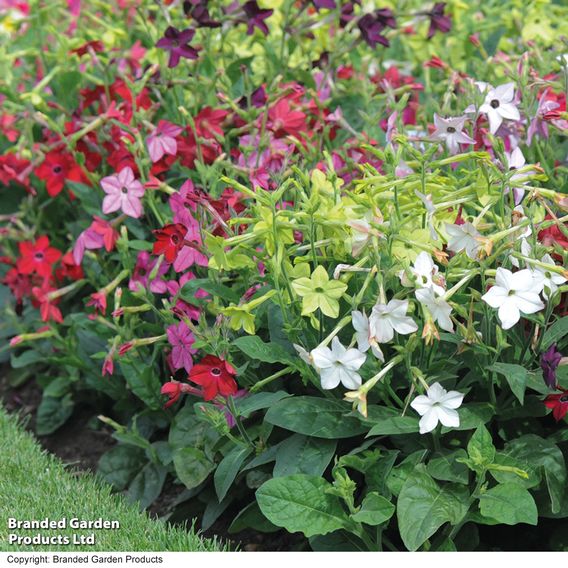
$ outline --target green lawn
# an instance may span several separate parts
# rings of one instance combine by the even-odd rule
[[[65,469],[61,462],[41,449],[31,434],[22,430],[14,417],[8,415],[0,407],[0,551],[212,551],[227,550],[216,542],[199,538],[194,532],[168,526],[163,522],[152,520],[119,495],[111,494],[111,488],[90,474],[75,475]],[[66,517],[68,524],[72,518],[95,521],[100,518],[121,523],[118,530],[61,529],[49,530],[38,529],[22,530],[8,528],[8,517],[20,520],[41,520],[47,518],[56,521]],[[95,546],[75,544],[64,545],[30,546],[11,544],[7,540],[10,533],[32,537],[39,533],[44,536],[66,536],[71,540],[73,533],[88,535],[94,532],[96,540]]]

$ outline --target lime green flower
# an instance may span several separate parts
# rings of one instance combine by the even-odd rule
[[[291,283],[294,290],[302,299],[302,315],[308,315],[321,308],[322,313],[330,317],[337,318],[339,314],[339,303],[338,301],[347,289],[347,285],[341,282],[334,280],[330,281],[327,272],[322,266],[318,266],[312,273],[310,278],[306,277],[298,278]]]

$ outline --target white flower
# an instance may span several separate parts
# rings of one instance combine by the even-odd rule
[[[356,337],[358,345],[358,349],[362,352],[367,352],[370,348],[375,356],[384,363],[384,356],[375,338],[371,336],[368,317],[363,313],[359,311],[352,311],[352,324],[356,332]]]
[[[449,236],[448,244],[447,248],[451,251],[457,253],[463,250],[465,250],[468,257],[474,260],[478,258],[478,254],[481,244],[479,240],[480,234],[472,223],[466,222],[461,225],[446,223],[446,231]]]
[[[456,409],[460,407],[463,401],[464,395],[456,391],[447,391],[438,383],[434,383],[428,389],[427,396],[421,395],[415,398],[410,405],[415,410],[422,416],[419,423],[420,433],[425,434],[435,429],[440,421],[445,427],[459,427],[460,423],[459,415]]]
[[[434,292],[431,288],[425,288],[416,290],[415,295],[419,302],[427,308],[433,318],[439,325],[442,329],[449,332],[453,332],[454,329],[452,320],[450,318],[450,314],[452,309],[448,302],[442,297],[436,296]]]
[[[436,129],[432,134],[430,139],[441,141],[445,141],[447,147],[451,154],[456,154],[459,150],[459,144],[475,144],[475,140],[463,132],[464,125],[467,117],[442,118],[436,114],[434,114],[434,124]]]
[[[406,335],[417,331],[418,327],[411,317],[406,316],[409,304],[409,300],[399,300],[393,299],[387,304],[377,304],[373,307],[369,322],[370,334],[380,343],[386,343],[393,339],[395,331],[401,334]]]
[[[439,238],[434,225],[433,219],[436,209],[433,203],[433,199],[431,194],[426,195],[415,189],[415,194],[417,195],[424,205],[426,209],[427,213],[427,220],[429,227],[430,233],[432,240],[437,241]]]
[[[347,349],[342,345],[337,337],[333,337],[331,349],[327,347],[323,346],[318,347],[311,352],[311,356],[314,365],[320,375],[322,387],[329,390],[335,388],[341,383],[348,389],[356,389],[362,385],[362,379],[357,371],[362,366],[366,359],[365,355],[355,348]]]
[[[443,277],[438,274],[438,268],[433,261],[431,256],[427,252],[423,251],[417,257],[413,266],[408,269],[415,278],[415,284],[417,288],[432,288],[438,295],[442,295],[445,291],[443,287],[437,282],[443,282]],[[412,286],[412,282],[410,282],[404,271],[401,274],[401,281],[404,286]]]
[[[534,266],[534,276],[542,287],[543,296],[547,300],[557,291],[559,286],[565,283],[566,279],[561,274],[547,270],[545,268],[538,266]],[[553,259],[549,254],[545,254],[540,261],[551,266],[556,266],[556,265]]]
[[[312,365],[313,362],[310,353],[304,348],[300,345],[296,344],[293,344],[293,346],[301,360],[308,364],[308,365]]]
[[[494,308],[498,308],[498,315],[503,329],[510,329],[519,321],[521,313],[526,314],[536,313],[545,307],[539,296],[542,289],[542,282],[535,278],[532,270],[524,269],[514,273],[506,269],[499,267],[496,272],[496,283],[482,298],[487,304]]]
[[[529,180],[529,176],[533,173],[533,170],[528,170],[523,173],[515,173],[509,178],[510,187],[507,187],[505,193],[509,192],[511,186],[513,189],[515,205],[519,205],[524,195],[525,190],[522,186],[526,184]],[[526,160],[522,152],[518,146],[510,153],[505,152],[506,164],[505,164],[509,171],[520,169],[526,164]]]
[[[478,111],[487,115],[490,125],[490,133],[494,135],[502,123],[503,119],[516,120],[520,120],[520,115],[515,103],[513,101],[515,93],[514,87],[514,83],[510,82],[494,88],[487,84],[485,88],[489,88],[484,102]]]

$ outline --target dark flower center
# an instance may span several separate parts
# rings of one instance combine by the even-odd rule
[[[34,254],[34,256],[35,260],[40,261],[42,261],[44,258],[44,253],[40,251],[39,251]]]
[[[121,188],[121,192],[124,194],[127,194],[128,192],[128,188],[124,186]]]
[[[568,401],[568,394],[564,394],[557,400],[562,403],[567,403]]]
[[[59,165],[57,165],[53,167],[53,172],[54,174],[58,174],[61,173],[63,168]]]
[[[179,40],[177,39],[172,39],[171,42],[172,47],[174,48],[178,48],[180,45]]]
[[[511,290],[508,292],[508,296],[512,296],[515,295],[515,290]]]
[[[179,244],[180,240],[180,239],[179,235],[175,234],[174,233],[171,237],[171,242],[175,245]]]
[[[450,133],[455,133],[456,131],[455,127],[449,126],[447,128],[447,132]]]
[[[221,369],[217,367],[211,369],[211,374],[216,377],[219,377],[221,374]]]
[[[499,100],[495,99],[494,99],[490,102],[490,106],[495,109],[499,107],[500,105],[500,104]]]

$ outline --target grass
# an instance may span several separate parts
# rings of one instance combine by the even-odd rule
[[[120,495],[112,494],[109,486],[91,474],[76,475],[66,470],[59,460],[41,449],[32,435],[22,429],[15,416],[8,416],[0,406],[0,551],[81,551],[85,552],[106,551],[217,551],[228,550],[225,546],[213,540],[202,539],[192,530],[168,526],[163,522],[150,519],[146,514],[139,512],[136,505],[129,503]],[[83,520],[101,519],[120,522],[120,528],[115,530],[73,529],[8,529],[8,519],[27,520],[41,520],[47,518],[54,521],[76,518]],[[90,535],[95,532],[95,545],[68,544],[35,545],[9,544],[9,534],[32,537],[39,533],[43,536],[66,536],[72,541],[72,534]]]

